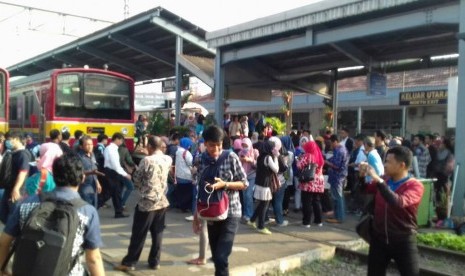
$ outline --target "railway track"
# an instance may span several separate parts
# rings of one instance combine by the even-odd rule
[[[431,276],[429,275],[446,276],[465,275],[465,271],[461,269],[465,264],[465,254],[459,252],[448,250],[435,248],[423,245],[418,245],[420,260],[420,275]],[[362,264],[367,264],[368,258],[368,252],[353,250],[343,247],[331,242],[327,242],[312,238],[307,235],[303,236],[296,232],[289,232],[284,229],[273,228],[273,231],[303,239],[331,246],[336,246],[336,255],[348,259],[357,260]],[[337,225],[331,225],[331,227],[346,231],[355,233],[354,230],[345,228]],[[391,265],[395,266],[394,261]],[[455,267],[456,269],[451,269],[451,267]]]

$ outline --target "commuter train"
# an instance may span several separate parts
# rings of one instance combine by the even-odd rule
[[[134,80],[128,76],[106,70],[86,68],[66,68],[62,69],[56,69],[10,81],[9,117],[9,129],[32,133],[40,141],[45,141],[49,139],[49,133],[51,129],[57,129],[63,132],[67,130],[71,133],[72,138],[75,131],[80,130],[95,139],[99,133],[104,133],[110,137],[116,132],[120,132],[125,135],[127,146],[131,151],[134,146]]]
[[[9,90],[9,76],[8,72],[4,69],[0,68],[0,131],[4,133],[8,132],[8,110]]]

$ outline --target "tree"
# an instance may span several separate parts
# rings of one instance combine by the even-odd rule
[[[282,122],[279,118],[275,117],[266,117],[265,120],[266,123],[270,123],[274,130],[280,135],[284,135],[286,131],[286,123]]]

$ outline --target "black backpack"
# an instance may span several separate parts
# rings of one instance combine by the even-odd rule
[[[220,167],[224,161],[229,155],[229,151],[224,150],[221,154],[216,161],[212,161],[211,163],[208,163],[207,159],[207,152],[202,153],[201,160],[203,169],[200,174],[200,178],[198,182],[198,187],[197,202],[219,202],[223,195],[224,190],[215,190],[211,195],[205,189],[206,183],[213,184],[215,183],[214,177],[219,177],[219,171]]]
[[[103,153],[104,147],[100,144],[95,147],[94,147],[93,151],[95,159],[97,163],[97,166],[99,171],[103,171],[104,167],[104,155]]]
[[[0,189],[4,189],[7,188],[12,187],[12,185],[15,180],[11,172],[12,172],[12,153],[8,151],[4,155],[1,162],[0,167]]]
[[[15,256],[13,263],[13,275],[42,275],[59,276],[68,275],[71,270],[75,265],[81,253],[79,251],[73,259],[72,254],[73,246],[80,221],[77,210],[88,203],[79,198],[68,201],[57,198],[54,192],[49,193],[43,193],[39,195],[41,203],[31,211],[24,225],[21,230],[21,234],[16,240],[13,249]]]

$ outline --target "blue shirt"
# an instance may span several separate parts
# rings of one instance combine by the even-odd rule
[[[338,147],[333,150],[333,155],[329,160],[335,167],[336,168],[330,167],[328,174],[328,181],[331,185],[335,185],[342,184],[348,172],[348,160],[349,162],[348,154],[347,150],[345,146],[339,145]]]
[[[84,182],[84,183],[81,184],[79,188],[79,192],[84,193],[95,193],[96,191],[96,186],[97,176],[94,174],[90,175],[86,175]],[[88,156],[84,151],[80,150],[78,154],[82,161],[84,171],[89,171],[96,170],[97,168],[96,161],[94,156],[92,152],[90,156]]]
[[[72,252],[73,258],[79,251],[80,247],[84,249],[95,249],[100,248],[103,244],[101,238],[99,217],[97,211],[93,206],[87,204],[77,209],[80,220],[80,224],[77,231]],[[26,221],[31,211],[40,204],[40,201],[38,195],[28,197],[18,205],[14,211],[9,217],[4,229],[3,232],[15,238],[21,235],[21,229]],[[55,191],[58,199],[71,200],[76,198],[80,198],[79,194],[75,191],[68,187],[57,187]],[[81,263],[77,262],[76,266],[71,270],[70,275],[83,275],[84,269]]]

